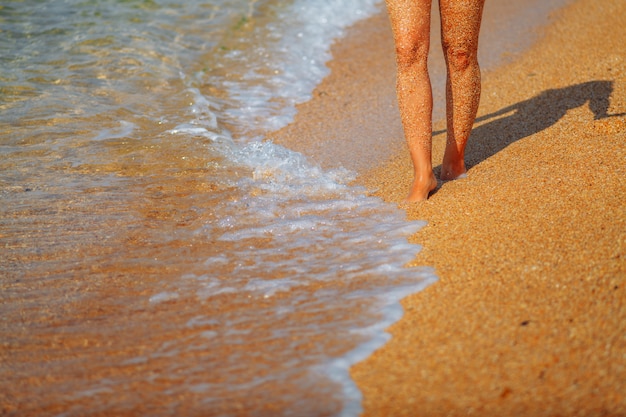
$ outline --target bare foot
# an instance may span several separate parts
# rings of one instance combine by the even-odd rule
[[[466,168],[463,160],[453,163],[445,160],[445,157],[442,164],[440,176],[441,180],[446,181],[464,178],[466,177]]]
[[[437,181],[434,175],[431,171],[429,176],[425,177],[420,176],[415,178],[408,196],[405,200],[406,203],[412,203],[426,200],[431,192],[437,187]]]

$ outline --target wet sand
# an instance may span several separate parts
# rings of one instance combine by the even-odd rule
[[[579,0],[555,14],[535,45],[501,65],[483,72],[483,91],[478,118],[467,149],[468,178],[441,184],[428,201],[406,207],[409,218],[427,220],[429,224],[411,239],[424,247],[413,264],[433,266],[441,280],[424,291],[404,299],[405,317],[389,329],[393,339],[351,372],[364,396],[364,416],[445,416],[468,415],[493,416],[626,416],[626,167],[626,26],[626,3],[620,0]],[[273,135],[275,141],[302,151],[327,166],[343,164],[362,173],[359,181],[388,201],[401,203],[411,182],[411,165],[403,146],[400,122],[394,102],[392,45],[385,15],[380,15],[356,27],[349,38],[333,49],[332,75],[318,88],[312,101],[302,106],[294,124]],[[438,119],[434,140],[434,163],[440,164],[445,139],[444,124]],[[332,141],[354,140],[355,148],[340,154]],[[371,141],[359,146],[361,137]]]

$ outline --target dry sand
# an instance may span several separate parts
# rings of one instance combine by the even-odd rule
[[[469,178],[443,184],[427,202],[406,207],[409,218],[428,220],[428,226],[411,238],[424,246],[414,264],[433,266],[441,281],[403,301],[405,317],[389,329],[394,338],[365,361],[354,366],[351,373],[364,395],[364,416],[458,416],[626,416],[626,100],[626,3],[622,0],[577,0],[556,15],[539,42],[511,63],[483,74],[483,96],[467,154]],[[370,48],[387,49],[391,43],[385,16],[377,16],[354,30],[366,33],[336,47],[331,77],[319,87],[313,101],[301,107],[296,123],[273,136],[275,140],[314,156],[323,164],[331,166],[350,159],[350,155],[321,154],[326,147],[318,142],[354,138],[360,161],[375,161],[375,155],[391,153],[389,160],[369,171],[361,165],[350,166],[364,174],[359,180],[388,201],[402,202],[411,180],[411,164],[402,146],[402,132],[391,96],[393,65],[388,58],[367,60]],[[434,140],[435,165],[440,164],[445,137],[442,122],[437,122]],[[377,137],[383,144],[358,149],[359,134]],[[330,123],[336,138],[324,135]],[[375,132],[364,131],[376,124]]]

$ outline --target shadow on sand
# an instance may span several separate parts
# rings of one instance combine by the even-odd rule
[[[466,165],[468,169],[489,158],[513,143],[548,128],[557,123],[569,110],[588,104],[596,120],[612,117],[626,116],[626,113],[614,114],[608,114],[610,96],[613,90],[613,81],[590,81],[559,89],[549,89],[530,99],[504,108],[498,111],[477,118],[476,123],[487,122],[473,128],[466,150]],[[440,175],[441,165],[434,169],[436,176]],[[433,135],[444,133],[445,129],[433,133]]]

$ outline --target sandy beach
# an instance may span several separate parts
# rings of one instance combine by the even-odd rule
[[[619,0],[578,0],[553,15],[533,46],[483,73],[483,91],[479,113],[467,151],[468,179],[441,184],[427,202],[404,207],[410,219],[425,219],[429,225],[413,236],[411,241],[424,245],[413,264],[432,266],[441,280],[424,291],[404,299],[405,317],[389,329],[393,339],[365,361],[353,366],[352,375],[363,393],[364,416],[523,416],[626,416],[626,298],[626,110],[626,2]],[[313,156],[324,166],[347,165],[361,174],[359,181],[387,201],[401,203],[412,179],[410,161],[403,147],[402,130],[395,105],[393,49],[385,13],[356,26],[346,41],[336,44],[330,75],[316,91],[313,101],[301,106],[295,123],[273,135],[274,140]],[[434,166],[440,165],[446,128],[439,118],[434,132]],[[354,141],[354,148],[338,155],[331,141]]]
[[[340,188],[326,207],[327,183],[314,184],[313,200],[302,202],[302,190],[319,171],[308,172],[277,200],[274,184],[282,186],[282,170],[247,172],[286,161],[277,145],[257,163],[242,164],[221,130],[208,100],[224,93],[209,81],[196,93],[178,76],[186,49],[179,40],[205,32],[211,11],[202,19],[187,9],[176,22],[199,21],[178,37],[169,4],[159,21],[151,5],[144,11],[122,2],[89,3],[27,2],[7,10],[7,25],[17,15],[19,42],[14,49],[12,96],[25,104],[1,104],[18,117],[7,124],[0,168],[0,247],[0,416],[78,415],[107,416],[338,415],[345,400],[358,409],[358,396],[345,374],[349,353],[378,329],[369,301],[399,286],[392,276],[416,250],[388,230],[416,230],[399,216],[382,217],[357,198],[341,203],[346,189],[363,198],[358,187]],[[626,416],[626,2],[622,0],[487,0],[481,37],[482,101],[467,152],[468,178],[440,184],[427,202],[404,205],[412,173],[396,102],[394,44],[385,10],[355,25],[333,46],[330,72],[288,126],[267,136],[326,168],[344,167],[357,172],[356,185],[406,211],[407,218],[429,223],[409,239],[422,247],[410,265],[431,268],[440,280],[402,300],[405,316],[388,329],[392,340],[350,370],[362,396],[363,416],[581,416]],[[434,87],[434,167],[438,176],[445,139],[443,84],[444,65],[434,25],[430,66]],[[321,376],[338,357],[343,385],[309,380],[311,369]],[[410,271],[410,289],[435,279],[421,268]],[[154,33],[127,57],[125,39]],[[254,22],[242,18],[235,31],[255,28]],[[221,63],[228,49],[219,42],[221,54],[208,53]],[[184,74],[205,74],[204,61]],[[81,37],[103,27],[103,38]],[[59,45],[66,49],[68,60],[56,58]],[[244,54],[266,43],[252,43],[243,48]],[[75,67],[67,82],[62,79],[66,67]],[[154,47],[172,38],[172,49]],[[334,220],[347,212],[352,217],[345,223]],[[123,72],[139,63],[133,78]],[[37,26],[40,18],[54,30]]]

